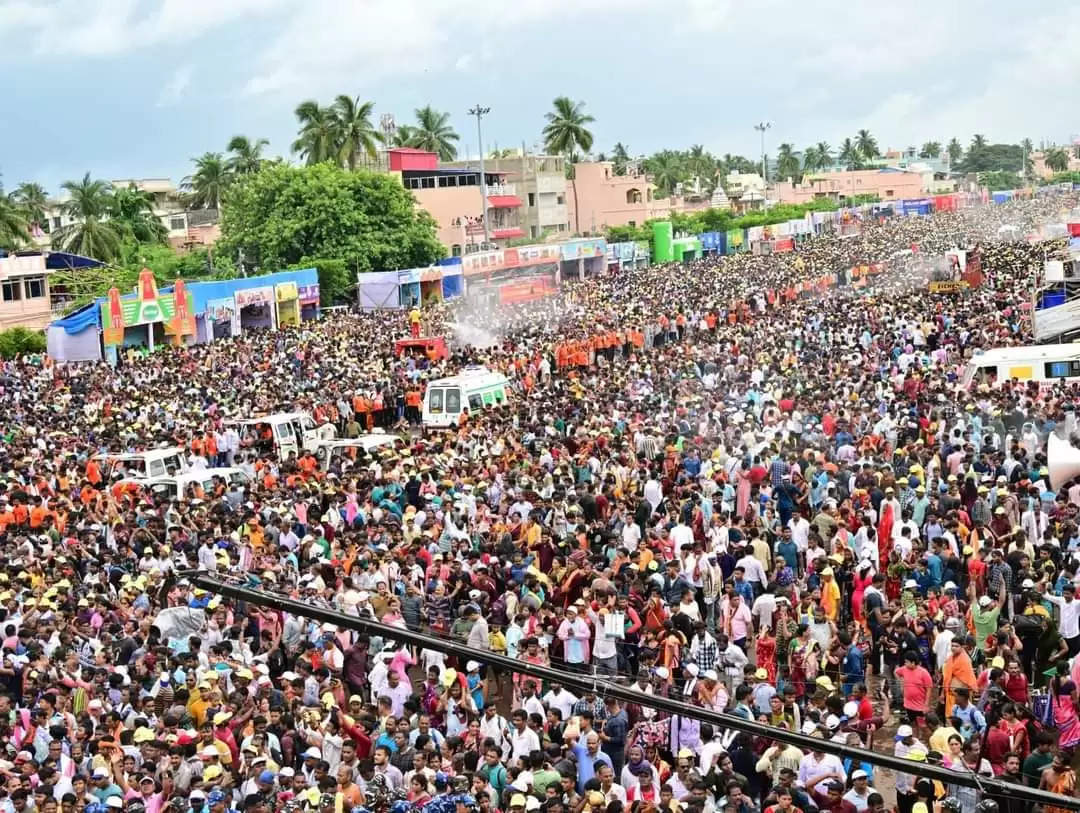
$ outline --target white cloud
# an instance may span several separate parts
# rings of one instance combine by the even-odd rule
[[[175,105],[181,100],[191,83],[193,68],[189,65],[185,65],[178,68],[162,89],[155,106],[162,107]]]
[[[462,53],[455,62],[454,65],[455,70],[462,72],[470,72],[474,60],[472,53]]]

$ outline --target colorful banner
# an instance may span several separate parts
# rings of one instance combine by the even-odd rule
[[[296,281],[281,282],[275,286],[276,301],[280,303],[298,299],[298,287]]]
[[[320,300],[320,289],[318,283],[307,285],[298,285],[298,293],[299,299],[302,304],[318,304]]]
[[[178,338],[187,335],[195,335],[196,329],[195,316],[192,309],[189,305],[190,299],[183,279],[177,279],[174,284],[173,295],[173,304],[174,316],[166,325],[166,329]]]
[[[112,289],[105,301],[101,303],[101,319],[104,343],[109,346],[121,345],[123,341],[123,332],[125,328],[164,322],[171,328],[177,313],[177,296],[173,293],[160,297],[152,272],[144,268],[140,274],[136,293],[122,298],[116,289]],[[187,292],[181,281],[180,303],[181,329],[191,327],[183,333],[194,334],[193,323],[194,306],[191,294]]]
[[[269,287],[251,288],[239,290],[234,293],[234,297],[237,309],[249,306],[258,305],[269,305],[274,303],[274,292],[273,287]]]
[[[959,293],[970,288],[968,281],[946,281],[930,282],[929,289],[931,293]]]

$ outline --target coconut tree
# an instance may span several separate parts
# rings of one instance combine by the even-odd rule
[[[227,168],[236,175],[251,174],[257,172],[261,167],[264,160],[261,156],[262,149],[269,144],[268,139],[260,138],[253,141],[242,135],[236,135],[228,143],[227,150],[230,154],[227,160]]]
[[[986,137],[981,134],[975,134],[972,139],[971,144],[969,148],[969,152],[976,153],[986,148],[988,142]]]
[[[127,187],[115,190],[110,197],[109,206],[109,221],[119,231],[139,242],[146,243],[164,243],[168,235],[168,231],[153,211],[153,200],[149,194],[138,189],[133,183]]]
[[[1053,147],[1045,152],[1044,158],[1046,166],[1054,172],[1063,172],[1067,170],[1069,162],[1069,157],[1066,151],[1059,147]]]
[[[593,136],[586,126],[594,121],[593,117],[584,112],[584,102],[575,102],[565,95],[554,99],[552,112],[545,114],[546,124],[542,131],[545,141],[545,149],[550,153],[566,156],[567,172],[570,180],[575,203],[575,232],[580,233],[580,225],[578,196],[573,168],[577,148],[586,153],[592,148]]]
[[[232,179],[232,175],[222,153],[208,152],[193,160],[196,172],[182,179],[179,189],[188,195],[190,205],[196,208],[219,209],[223,194]]]
[[[453,161],[457,156],[457,147],[453,142],[459,141],[459,136],[449,123],[450,113],[436,111],[429,105],[415,111],[417,125],[412,130],[410,146],[438,154],[441,161]]]
[[[650,173],[652,181],[656,186],[660,195],[670,195],[687,176],[687,167],[680,153],[669,150],[664,150],[649,157],[645,163],[645,169]]]
[[[841,145],[838,159],[840,163],[845,165],[849,170],[861,168],[862,162],[862,154],[857,145],[851,138],[846,138]]]
[[[381,136],[371,123],[371,117],[374,107],[374,102],[360,102],[358,97],[354,98],[342,94],[337,96],[331,110],[333,141],[337,148],[337,159],[340,164],[354,171],[362,154],[373,160],[377,153],[377,143]]]
[[[614,171],[616,175],[625,175],[627,165],[630,160],[627,146],[620,142],[616,142],[612,151],[612,158],[614,165]]]
[[[61,249],[108,262],[117,258],[120,252],[121,240],[119,231],[109,220],[114,189],[105,181],[91,179],[88,171],[80,181],[65,181],[61,186],[70,196],[62,208],[63,213],[74,221],[63,228],[55,235]]]
[[[877,143],[868,129],[860,129],[857,134],[856,141],[858,151],[866,160],[871,160],[877,157],[879,153]]]
[[[22,210],[23,214],[30,224],[43,224],[47,219],[47,212],[48,202],[46,190],[40,184],[32,182],[22,182],[10,195],[11,201]]]
[[[790,179],[797,182],[800,176],[800,166],[798,157],[795,155],[793,144],[785,142],[779,145],[777,156],[777,172],[780,179]]]
[[[946,146],[946,153],[948,157],[950,167],[957,165],[961,162],[963,155],[963,149],[957,138],[953,137]]]
[[[389,139],[382,138],[389,146],[402,148],[411,146],[414,136],[414,128],[409,125],[397,125]]]
[[[832,149],[828,142],[820,141],[816,144],[817,166],[818,169],[824,169],[832,163]]]
[[[20,247],[30,240],[29,225],[25,211],[22,207],[16,204],[12,198],[0,193],[0,249],[12,250]]]
[[[919,152],[919,157],[924,158],[935,159],[939,157],[941,153],[941,146],[940,142],[932,141],[928,141],[923,144]]]
[[[587,152],[591,149],[593,142],[593,134],[585,127],[596,119],[584,112],[584,102],[575,102],[565,95],[554,99],[553,110],[545,115],[547,122],[542,132],[545,140],[545,149],[554,154],[568,155],[576,149]]]
[[[333,108],[321,107],[315,100],[307,100],[298,105],[294,112],[300,124],[298,135],[292,146],[292,151],[296,153],[310,165],[330,160],[337,161],[340,149],[338,138],[338,124],[336,112]]]

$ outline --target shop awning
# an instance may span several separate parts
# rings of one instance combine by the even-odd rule
[[[515,195],[493,195],[488,197],[489,204],[494,208],[516,208],[522,206],[522,202],[521,198]]]
[[[524,230],[518,226],[514,228],[500,229],[494,230],[492,234],[494,239],[510,239],[522,237],[524,236]]]

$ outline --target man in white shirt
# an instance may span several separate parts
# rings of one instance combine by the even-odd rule
[[[768,580],[767,574],[756,556],[754,556],[750,548],[748,547],[743,549],[745,554],[736,561],[736,568],[743,567],[745,580],[750,583],[754,591],[755,596],[760,594],[763,590]]]
[[[672,528],[669,535],[674,547],[676,557],[681,557],[684,546],[692,546],[694,541],[693,530],[680,519],[679,523]]]
[[[1059,614],[1059,625],[1060,633],[1067,643],[1070,658],[1080,652],[1080,600],[1077,600],[1075,593],[1076,587],[1070,582],[1063,585],[1063,596],[1059,597],[1046,592],[1046,586],[1044,582],[1040,581],[1037,588],[1044,599],[1057,606]]]
[[[520,758],[527,758],[531,752],[541,750],[540,742],[536,733],[526,725],[527,715],[523,709],[517,709],[512,714],[512,728],[510,740],[511,750],[509,762],[513,763]]]
[[[798,782],[804,787],[816,779],[832,774],[841,782],[846,782],[846,774],[842,763],[838,757],[815,751],[805,755],[800,763]]]
[[[560,684],[554,682],[550,684],[550,689],[542,698],[544,705],[550,708],[558,709],[561,713],[563,721],[568,721],[572,715],[572,711],[573,705],[579,700],[576,696],[568,691]]]

